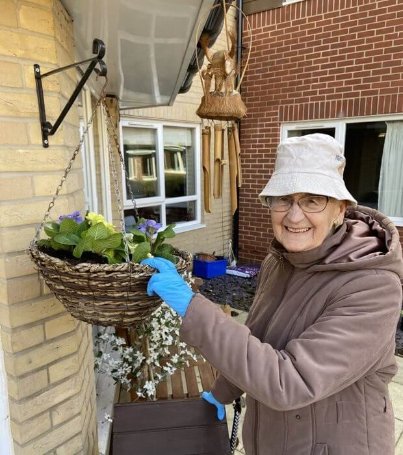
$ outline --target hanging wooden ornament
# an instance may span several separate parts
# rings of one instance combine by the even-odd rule
[[[239,88],[247,67],[249,59],[251,47],[251,38],[250,41],[249,50],[244,69],[238,83],[237,87],[235,87],[235,78],[238,73],[237,68],[237,63],[235,59],[236,41],[236,37],[234,33],[228,30],[225,8],[223,4],[224,11],[225,31],[227,42],[227,50],[220,50],[213,52],[209,47],[210,39],[207,33],[202,34],[199,41],[200,45],[203,50],[208,62],[206,66],[199,71],[204,94],[201,100],[201,104],[196,112],[199,117],[207,119],[229,121],[238,120],[246,115],[246,107],[239,92]],[[234,7],[244,16],[250,32],[250,26],[248,20],[241,10],[234,5],[229,6]],[[221,5],[217,5],[212,8],[214,8]]]
[[[227,132],[228,145],[229,165],[230,189],[230,193],[231,213],[234,214],[238,206],[237,203],[238,169],[236,148],[234,135],[234,131],[233,127],[228,127]]]
[[[223,166],[225,163],[223,159],[223,148],[224,130],[220,124],[216,124],[214,127],[214,176],[213,195],[215,199],[221,198],[222,194],[222,186]]]
[[[239,134],[239,130],[236,122],[233,122],[232,125],[233,134],[235,145],[236,158],[237,176],[237,187],[241,187],[242,185],[242,174],[240,156],[241,150],[240,145]]]
[[[210,205],[211,197],[210,191],[211,185],[211,178],[210,153],[211,131],[211,127],[207,126],[202,129],[202,161],[203,173],[204,195],[204,209],[207,213],[211,213],[211,209]]]

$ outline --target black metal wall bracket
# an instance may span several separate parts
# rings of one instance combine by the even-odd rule
[[[99,39],[94,39],[92,51],[96,56],[76,63],[41,74],[40,69],[40,65],[34,63],[34,71],[39,110],[40,121],[42,134],[42,143],[45,148],[49,146],[49,142],[48,137],[54,134],[64,119],[81,90],[93,71],[95,71],[98,76],[106,76],[107,72],[107,68],[105,63],[102,59],[104,56],[106,51],[104,42]],[[91,62],[82,77],[53,126],[46,118],[46,113],[42,83],[42,79],[49,76],[68,69],[79,66],[87,62]],[[99,69],[95,67],[99,64]]]

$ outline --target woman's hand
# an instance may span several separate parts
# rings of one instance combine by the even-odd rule
[[[202,398],[209,403],[215,406],[217,410],[217,419],[222,421],[225,417],[225,406],[215,399],[215,398],[211,392],[207,392],[206,391],[202,392],[201,397]]]
[[[144,259],[141,263],[142,265],[146,265],[156,269],[159,273],[154,274],[149,280],[147,288],[147,293],[149,296],[158,295],[167,304],[182,317],[184,316],[191,300],[195,294],[188,285],[178,273],[174,264],[166,259],[158,257]]]

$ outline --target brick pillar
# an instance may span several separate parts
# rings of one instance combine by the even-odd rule
[[[0,234],[0,346],[5,361],[0,363],[0,381],[6,384],[12,447],[15,454],[97,454],[95,398],[95,384],[93,370],[91,327],[73,319],[47,289],[39,278],[26,252],[28,246],[62,175],[78,137],[78,112],[74,107],[55,136],[50,137],[48,150],[42,147],[33,66],[34,62],[40,64],[42,72],[74,62],[72,22],[59,0],[24,1],[14,0],[0,0]],[[76,84],[76,71],[70,70],[46,79],[44,84],[46,109],[51,122],[55,120]],[[79,160],[73,167],[62,194],[51,214],[56,218],[60,214],[83,208],[84,204],[82,169]]]

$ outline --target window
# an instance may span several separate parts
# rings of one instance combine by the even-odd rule
[[[296,124],[289,123],[282,126],[282,138],[298,136],[318,132],[331,135],[344,145],[346,164],[344,178],[347,187],[351,193],[357,200],[359,204],[378,209],[387,215],[399,226],[403,226],[403,176],[403,119],[380,118],[369,122],[366,118],[335,121],[325,121],[318,123],[309,122]]]
[[[177,232],[197,227],[201,221],[200,186],[200,176],[199,125],[160,123],[150,123],[139,121],[124,120],[121,124],[122,132],[122,144],[127,176],[124,180],[125,208],[126,222],[129,226],[134,220],[132,195],[135,202],[140,216],[158,221],[164,225],[175,223],[177,227]]]

